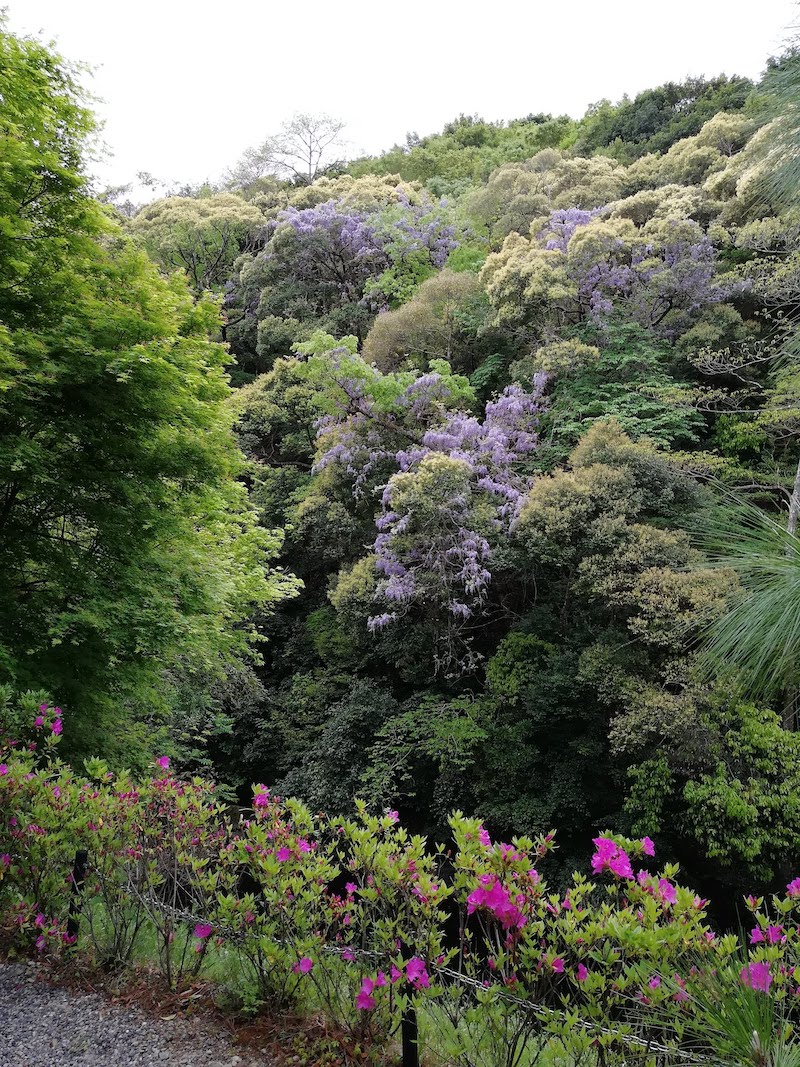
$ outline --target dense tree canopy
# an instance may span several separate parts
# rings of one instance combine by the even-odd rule
[[[466,115],[373,159],[337,160],[338,123],[303,114],[246,156],[218,188],[183,189],[117,219],[89,196],[81,164],[93,127],[68,66],[40,44],[3,34],[0,271],[0,678],[45,687],[75,710],[72,743],[79,750],[90,733],[120,760],[166,737],[188,765],[208,764],[235,790],[256,781],[298,793],[318,808],[345,812],[359,796],[374,808],[398,806],[414,830],[437,830],[453,806],[482,817],[493,834],[557,832],[565,871],[601,829],[659,837],[659,849],[689,866],[695,882],[762,889],[800,859],[800,822],[793,799],[800,776],[795,657],[800,386],[795,328],[800,302],[800,231],[795,197],[796,55],[775,61],[759,87],[740,77],[696,78],[593,106],[580,121],[540,113],[504,123]]]
[[[280,538],[260,528],[239,481],[240,457],[230,432],[225,350],[208,339],[219,323],[217,305],[205,298],[195,304],[183,278],[161,279],[152,263],[118,231],[88,194],[81,170],[83,146],[93,127],[65,64],[39,44],[2,34],[3,158],[9,162],[0,175],[0,203],[15,227],[0,239],[0,423],[0,674],[20,685],[43,685],[74,710],[73,745],[136,754],[136,725],[168,712],[175,675],[218,674],[248,654],[254,615],[293,588],[281,575],[268,575],[267,564]]]

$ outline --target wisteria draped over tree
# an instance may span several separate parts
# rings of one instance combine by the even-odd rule
[[[513,233],[498,252],[490,256],[482,273],[500,321],[527,323],[539,330],[553,330],[588,321],[604,330],[610,319],[633,322],[671,340],[687,330],[704,309],[725,300],[732,292],[719,278],[717,251],[708,235],[691,218],[652,219],[639,228],[630,218],[620,217],[605,207],[591,210],[568,209],[555,211],[540,225],[533,223],[531,241]]]
[[[335,349],[329,353],[331,373],[346,399],[339,412],[322,420],[318,438],[321,449],[317,470],[336,464],[343,466],[352,481],[355,494],[363,494],[378,472],[393,471],[383,487],[374,548],[377,570],[382,576],[374,597],[388,608],[368,619],[368,626],[374,630],[393,622],[415,604],[433,604],[445,608],[453,620],[468,620],[482,604],[490,578],[491,542],[501,530],[507,531],[533,479],[518,470],[521,461],[535,450],[545,375],[539,373],[528,392],[517,385],[508,385],[497,399],[486,404],[483,421],[463,410],[448,410],[448,403],[459,400],[446,364],[408,383],[387,404],[383,377],[374,372],[367,388],[364,377],[348,377],[347,365],[353,358],[345,349],[343,361]]]
[[[310,320],[339,335],[352,333],[363,339],[375,314],[406,297],[410,289],[442,267],[449,254],[456,248],[455,227],[445,219],[443,209],[429,201],[413,204],[399,188],[393,205],[363,210],[333,199],[306,207],[290,206],[278,212],[266,229],[269,239],[263,251],[241,264],[236,282],[228,289],[227,306],[238,310],[254,325],[272,315],[302,323]]]

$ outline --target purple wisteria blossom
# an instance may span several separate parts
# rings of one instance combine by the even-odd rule
[[[370,489],[381,493],[374,550],[379,581],[375,598],[383,608],[367,621],[372,631],[386,627],[413,606],[436,606],[455,627],[470,619],[485,601],[491,577],[492,540],[512,523],[533,480],[522,468],[522,460],[537,448],[537,429],[543,403],[544,375],[537,375],[529,391],[513,384],[485,406],[483,418],[453,407],[453,385],[445,375],[430,371],[399,389],[389,407],[377,401],[360,382],[336,378],[344,396],[339,414],[326,416],[318,428],[318,470],[335,464],[348,474],[355,495],[362,496]]]
[[[608,211],[605,207],[589,211],[576,208],[553,211],[547,223],[536,236],[544,250],[562,252],[567,271],[577,290],[576,319],[590,318],[602,331],[614,315],[658,332],[668,338],[683,331],[703,308],[727,300],[732,290],[719,280],[716,250],[711,241],[696,225],[684,220],[667,221],[657,235],[649,236],[640,231],[620,236],[611,231],[578,250],[572,240],[577,231]]]
[[[544,241],[546,249],[566,252],[569,241],[578,227],[588,224],[591,220],[597,217],[606,209],[601,207],[589,210],[573,208],[554,210],[551,214],[547,224],[538,235],[539,240]]]

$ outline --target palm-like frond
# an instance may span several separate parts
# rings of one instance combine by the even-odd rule
[[[707,519],[699,540],[712,566],[732,569],[739,578],[741,590],[727,613],[710,624],[706,637],[705,656],[715,664],[737,668],[741,672],[742,688],[752,698],[773,696],[796,684],[800,678],[800,539],[787,531],[782,524],[752,505],[738,502],[732,506],[721,508]]]
[[[800,36],[795,32],[786,55],[768,71],[762,87],[765,92],[764,118],[772,122],[767,141],[762,174],[759,182],[763,198],[775,213],[797,205],[798,193],[800,186]]]

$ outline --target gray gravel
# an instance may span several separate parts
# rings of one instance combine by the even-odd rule
[[[50,986],[38,977],[36,966],[29,964],[0,964],[0,1067],[162,1067],[166,1064],[175,1067],[274,1067],[274,1060],[255,1057],[234,1047],[225,1036],[181,1018],[167,1021],[147,1015],[140,1010],[110,1003],[99,995],[75,992]]]

